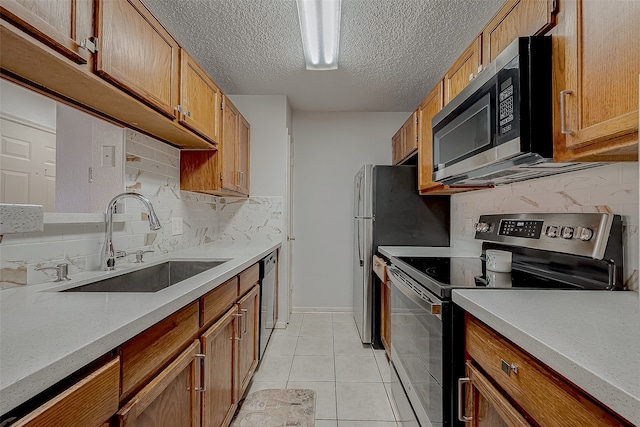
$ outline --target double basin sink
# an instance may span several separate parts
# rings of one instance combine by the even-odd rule
[[[147,292],[152,293],[164,289],[189,278],[220,265],[228,261],[224,260],[196,261],[186,260],[174,260],[151,266],[120,275],[111,277],[91,283],[63,290],[62,292]]]

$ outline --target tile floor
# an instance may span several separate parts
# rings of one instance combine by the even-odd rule
[[[398,427],[390,398],[390,373],[384,350],[374,350],[369,346],[362,346],[352,315],[345,313],[307,313],[292,315],[288,328],[275,330],[271,338],[263,360],[255,374],[248,393],[267,388],[309,388],[316,390],[316,427]]]

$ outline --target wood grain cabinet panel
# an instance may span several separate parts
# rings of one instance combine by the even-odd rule
[[[404,149],[402,137],[402,127],[391,137],[392,147],[392,165],[396,165],[400,163],[403,157]]]
[[[99,44],[99,49],[96,55],[96,70],[101,76],[147,103],[169,118],[175,118],[175,109],[178,105],[179,71],[179,45],[151,14],[139,0],[97,0],[97,25]]]
[[[2,18],[16,26],[75,62],[79,64],[87,64],[91,57],[91,53],[87,50],[82,48],[81,43],[93,35],[93,8],[91,0],[2,0],[0,4],[0,14]]]
[[[187,344],[197,336],[199,323],[198,308],[198,302],[196,301],[164,319],[125,343],[120,348],[120,355],[122,362],[122,389],[120,401],[125,402],[135,392],[139,390],[144,383],[148,381],[167,365]]]
[[[195,427],[200,426],[200,393],[197,389],[200,385],[200,359],[196,358],[200,351],[200,341],[195,341],[168,366],[127,403],[117,414],[118,423],[119,427]]]
[[[238,176],[237,191],[242,194],[248,196],[250,191],[250,123],[240,114],[238,121],[238,135],[236,155],[237,159]]]
[[[179,122],[213,143],[218,143],[220,138],[220,117],[221,95],[220,90],[210,78],[184,49],[180,49],[181,60],[180,73],[180,98],[178,116]]]
[[[227,426],[230,422],[237,407],[236,389],[237,379],[237,345],[238,341],[237,328],[238,318],[237,308],[235,304],[229,311],[200,337],[203,355],[205,353],[205,367],[204,378],[205,390],[202,395],[202,427],[216,427]]]
[[[411,155],[415,153],[417,149],[418,118],[415,111],[404,123],[392,138],[392,161],[394,165],[405,163]]]
[[[224,283],[200,298],[200,327],[207,327],[215,320],[222,316],[236,301],[238,297],[238,277],[234,277]]]
[[[567,420],[571,420],[570,425],[581,426],[626,426],[630,425],[598,404],[593,399],[507,340],[470,315],[466,315],[465,320],[466,329],[465,338],[465,347],[469,357],[482,370],[510,401],[515,402],[524,413],[538,425],[550,426],[555,425],[566,425]]]
[[[99,368],[79,382],[15,423],[10,425],[17,427],[96,427],[100,426],[118,411],[119,374],[120,368],[119,358],[115,358]]]
[[[478,36],[458,58],[444,76],[444,105],[448,103],[478,75],[482,65],[482,51],[481,44],[482,36]]]
[[[238,370],[238,383],[237,398],[240,399],[244,393],[254,372],[258,362],[259,352],[258,344],[259,330],[260,300],[260,286],[257,285],[238,302],[238,309],[241,321],[239,325],[240,331]]]
[[[252,289],[254,285],[258,284],[259,280],[259,276],[260,268],[258,262],[252,266],[244,270],[239,274],[238,289],[238,295],[243,296],[247,292]]]
[[[482,34],[483,54],[483,62],[485,66],[491,62],[512,42],[518,37],[544,34],[555,25],[555,16],[558,0],[508,0],[484,29]]]
[[[561,161],[569,159],[592,160],[636,160],[638,152],[638,75],[640,71],[640,1],[620,1],[610,2],[575,0],[562,1],[564,26],[559,35],[559,57],[554,73],[558,75],[556,93],[560,109],[559,131],[555,136],[561,142],[556,145],[556,158]]]

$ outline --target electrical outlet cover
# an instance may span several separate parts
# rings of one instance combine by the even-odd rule
[[[183,222],[182,217],[173,217],[172,220],[172,235],[174,236],[183,234]]]

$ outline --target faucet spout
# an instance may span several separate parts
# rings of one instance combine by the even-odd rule
[[[101,269],[108,271],[115,269],[115,250],[113,246],[113,212],[116,205],[119,201],[125,198],[133,198],[139,201],[146,209],[148,214],[149,226],[152,231],[160,229],[161,225],[159,220],[149,199],[142,195],[134,192],[127,192],[116,195],[109,203],[105,212],[105,237],[104,250],[102,251],[101,264]]]

